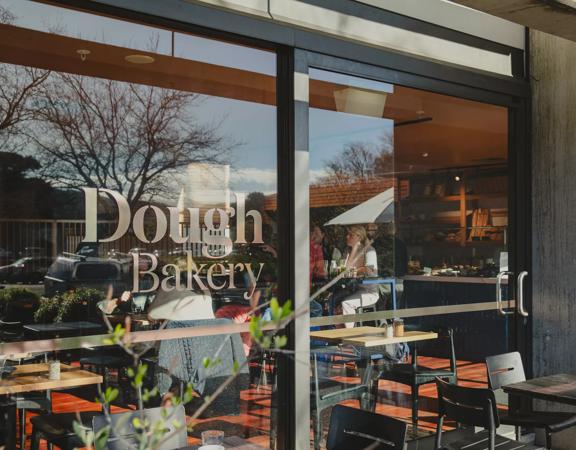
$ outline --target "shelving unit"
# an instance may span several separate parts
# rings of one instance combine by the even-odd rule
[[[463,248],[454,258],[469,259],[477,256],[475,249],[486,249],[481,252],[488,254],[491,248],[495,250],[506,246],[507,220],[507,176],[503,167],[480,171],[476,167],[473,172],[460,171],[457,176],[454,171],[438,172],[399,178],[399,200],[396,215],[399,234],[407,247],[423,247],[419,251],[430,259],[435,254],[440,260],[443,256],[442,249],[446,249],[445,255],[449,253],[448,249]],[[471,249],[466,253],[465,248]]]

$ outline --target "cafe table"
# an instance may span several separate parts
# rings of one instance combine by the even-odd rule
[[[99,375],[64,364],[60,364],[60,379],[56,380],[49,379],[49,366],[46,362],[36,364],[25,364],[17,366],[15,370],[9,375],[3,375],[0,381],[0,397],[9,398],[9,395],[39,391],[68,388],[99,384],[103,383],[103,377]],[[6,450],[11,450],[15,448],[15,406],[4,402],[5,405],[8,404],[4,409],[6,428],[14,430],[14,433],[9,433],[6,437],[6,441],[5,446]]]
[[[503,391],[514,396],[524,396],[554,402],[562,403],[572,405],[576,405],[576,374],[555,374],[508,385],[502,387]]]
[[[252,443],[241,438],[237,436],[229,436],[224,438],[224,442],[223,445],[225,449],[230,450],[269,450],[269,448],[260,446]],[[201,448],[201,445],[194,445],[196,446],[185,447],[178,450],[197,450]]]
[[[386,337],[386,332],[385,328],[366,326],[361,327],[330,329],[310,332],[311,339],[321,340],[332,344],[343,345],[351,345],[369,353],[371,348],[406,342],[416,342],[437,339],[439,335],[435,332],[423,331],[406,331],[402,336]],[[360,358],[356,363],[360,376],[365,384],[372,383],[372,365],[368,365],[368,359],[372,358],[367,356],[366,358]]]
[[[42,324],[30,324],[23,327],[27,332],[43,336],[47,336],[75,334],[81,334],[92,333],[100,331],[104,328],[103,324],[85,321],[72,321],[70,322],[62,322]]]
[[[403,336],[386,337],[386,329],[378,327],[363,326],[361,327],[332,329],[326,330],[314,331],[310,333],[310,338],[324,341],[335,344],[339,344],[352,345],[367,348],[387,345],[405,342],[413,342],[436,339],[438,338],[437,332],[417,331],[406,331]]]

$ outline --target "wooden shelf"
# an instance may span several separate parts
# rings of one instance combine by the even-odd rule
[[[405,245],[410,246],[440,246],[447,247],[445,246],[464,247],[469,247],[494,246],[504,246],[504,240],[471,241],[465,241],[464,243],[458,240],[452,241],[434,241],[414,243],[409,242],[405,242]]]
[[[439,202],[455,202],[461,200],[461,197],[458,193],[457,195],[439,196],[417,196],[407,197],[400,200],[404,203],[415,202],[430,202],[434,201]],[[486,198],[496,198],[507,197],[508,193],[506,192],[500,192],[498,193],[470,194],[465,194],[466,201],[471,200],[478,200]]]

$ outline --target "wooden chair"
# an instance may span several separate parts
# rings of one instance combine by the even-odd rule
[[[552,449],[552,434],[574,426],[576,425],[576,414],[568,412],[561,412],[539,411],[525,412],[517,410],[513,404],[510,404],[508,412],[500,415],[500,422],[504,424],[516,426],[516,437],[519,438],[519,430],[522,426],[534,428],[541,428],[545,430],[546,438],[546,449]],[[494,356],[486,358],[486,363],[490,388],[496,390],[506,385],[526,381],[521,355],[517,352],[513,352]]]
[[[463,387],[448,383],[437,377],[436,382],[438,392],[439,412],[435,444],[435,449],[462,450],[537,450],[535,446],[508,439],[495,433],[500,424],[497,411],[497,406],[494,393],[491,389],[483,389]],[[442,429],[444,418],[455,420],[459,424],[484,428],[484,430],[462,439],[442,446]]]
[[[414,432],[416,432],[418,425],[419,391],[419,387],[426,384],[434,383],[437,377],[447,380],[453,384],[457,384],[457,371],[456,358],[454,349],[453,332],[451,328],[445,328],[437,330],[439,338],[445,340],[449,347],[450,352],[449,369],[435,369],[419,365],[418,360],[417,345],[413,347],[412,363],[402,363],[385,366],[380,374],[379,378],[410,386],[412,399],[412,422],[414,426]],[[373,386],[372,398],[377,399],[378,384],[376,381]]]
[[[407,424],[401,421],[380,414],[348,407],[341,405],[336,405],[332,410],[331,414],[330,425],[327,442],[327,450],[369,449],[374,450],[404,450],[407,434]]]
[[[162,421],[165,432],[164,436],[165,440],[155,448],[158,450],[169,450],[182,448],[187,446],[187,434],[185,410],[182,404],[173,409],[160,407],[136,411],[113,414],[108,417],[103,415],[95,416],[92,423],[93,431],[96,433],[106,427],[110,426],[110,434],[105,447],[109,450],[132,450],[139,447],[139,443],[135,437],[137,433],[133,423],[133,419],[140,419],[144,417],[143,421],[152,424]]]

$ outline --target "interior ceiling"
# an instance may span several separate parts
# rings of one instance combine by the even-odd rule
[[[116,46],[109,45],[6,25],[0,25],[0,57],[3,62],[77,74],[175,89],[272,105],[276,102],[275,77],[239,69],[232,68]],[[134,64],[126,61],[125,57],[132,54],[147,55],[155,58],[152,64]],[[83,62],[76,50],[89,49],[90,53]]]
[[[272,76],[154,53],[150,53],[6,25],[0,25],[0,55],[4,62],[84,75],[188,91],[203,94],[274,105],[276,101],[276,80]],[[508,138],[507,112],[505,108],[394,85],[394,93],[387,95],[383,117],[401,126],[394,126],[394,146],[396,170],[423,170],[504,163],[507,157]],[[334,92],[348,87],[325,81],[310,80],[310,106],[337,111]],[[124,57],[133,53],[146,54],[154,58],[154,63],[142,65],[126,62]],[[86,49],[90,52],[85,61],[81,60],[77,49]]]
[[[396,171],[414,171],[486,165],[505,164],[508,153],[508,116],[506,108],[395,85],[394,92],[386,96],[383,118],[394,120],[394,151]],[[343,87],[325,81],[311,80],[310,87],[310,103],[313,107],[333,110],[337,110],[334,98],[334,91]]]

